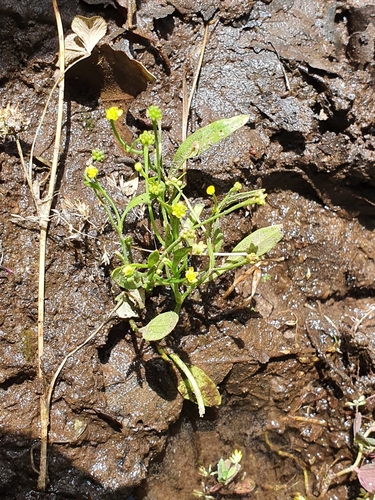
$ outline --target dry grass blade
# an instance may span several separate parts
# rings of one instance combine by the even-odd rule
[[[59,84],[58,113],[57,117],[54,150],[48,192],[46,198],[42,200],[39,213],[40,235],[39,270],[38,295],[38,375],[42,382],[44,382],[44,376],[41,364],[41,360],[44,348],[44,316],[45,312],[44,308],[45,292],[45,264],[47,235],[50,212],[55,189],[60,146],[63,117],[64,83],[63,76]],[[48,479],[47,474],[48,433],[50,409],[46,399],[46,392],[42,393],[40,400],[41,442],[39,475],[37,486],[40,491],[45,491]],[[62,24],[57,2],[56,0],[52,0],[53,7],[58,31],[59,45],[59,65],[60,75],[64,75],[65,68],[64,59],[64,37]]]

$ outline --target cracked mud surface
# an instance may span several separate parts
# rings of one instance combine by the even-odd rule
[[[58,381],[53,397],[50,434],[49,487],[46,493],[36,492],[37,475],[30,464],[30,448],[38,465],[40,387],[37,377],[36,342],[38,258],[38,233],[33,205],[13,140],[0,141],[0,231],[3,265],[14,270],[13,276],[1,271],[0,356],[0,492],[3,499],[47,498],[52,499],[191,499],[193,490],[200,487],[199,465],[213,465],[237,448],[243,450],[243,469],[255,483],[255,490],[247,498],[288,499],[304,489],[302,468],[309,472],[309,499],[320,496],[325,468],[337,460],[335,471],[350,465],[354,458],[351,436],[352,417],[344,403],[373,392],[375,357],[375,242],[373,237],[375,205],[375,104],[374,76],[375,8],[369,0],[188,1],[140,1],[136,30],[122,33],[115,43],[128,45],[133,54],[157,79],[144,88],[113,73],[102,75],[100,53],[67,74],[64,127],[58,186],[47,251],[44,371],[50,376],[66,354],[85,339],[113,307],[115,293],[109,274],[115,265],[116,239],[92,193],[83,185],[83,171],[93,148],[101,148],[108,154],[102,169],[116,180],[131,177],[134,159],[124,156],[112,137],[103,111],[111,102],[126,108],[123,132],[133,137],[146,126],[145,111],[151,103],[163,108],[165,157],[171,158],[181,137],[183,76],[191,86],[206,22],[213,19],[189,122],[190,132],[219,118],[245,113],[251,115],[248,125],[188,165],[188,197],[205,199],[206,185],[214,184],[220,197],[238,180],[250,189],[264,187],[268,194],[266,206],[232,215],[225,227],[225,245],[228,250],[253,229],[277,223],[283,225],[283,239],[270,254],[264,269],[271,278],[259,284],[250,309],[251,279],[242,281],[226,299],[222,297],[242,271],[226,275],[188,300],[170,343],[184,359],[203,368],[219,386],[224,403],[199,420],[195,406],[183,402],[174,387],[173,376],[151,346],[136,338],[125,321],[111,322],[92,342],[69,360]],[[54,80],[57,42],[52,6],[44,0],[35,5],[5,0],[0,4],[0,102],[16,104],[32,121],[20,138],[27,156],[36,127]],[[59,1],[66,32],[74,15],[102,15],[113,31],[126,23],[124,1]],[[57,105],[53,98],[37,143],[37,157],[51,158]],[[339,478],[321,498],[351,500],[360,493],[355,474]],[[148,244],[145,214],[135,211],[130,229],[140,246]],[[150,299],[153,310],[162,311],[165,298],[156,294]],[[88,205],[88,222],[77,215],[77,201]],[[36,172],[40,181],[49,173],[40,161]],[[112,189],[118,203],[125,203],[123,193]],[[101,264],[104,251],[111,257],[110,265]],[[266,444],[266,432],[273,449]]]

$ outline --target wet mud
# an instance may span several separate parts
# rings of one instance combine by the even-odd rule
[[[192,499],[194,490],[202,490],[199,466],[213,466],[239,448],[243,453],[242,470],[255,485],[251,492],[234,495],[233,490],[213,492],[214,498],[294,499],[298,492],[307,499],[352,500],[361,490],[355,473],[337,477],[325,491],[330,467],[336,472],[352,464],[356,455],[352,432],[354,413],[344,403],[373,395],[375,358],[375,248],[374,231],[375,179],[375,8],[370,0],[261,0],[209,2],[140,1],[130,31],[126,27],[127,13],[125,1],[59,1],[65,31],[75,15],[102,15],[111,26],[107,46],[67,73],[58,193],[54,202],[47,249],[44,372],[51,376],[65,355],[85,340],[112,309],[117,291],[109,275],[116,263],[117,240],[92,193],[83,184],[83,171],[94,147],[106,151],[105,175],[117,181],[132,176],[134,159],[125,155],[113,138],[103,110],[111,104],[125,108],[122,132],[129,139],[149,126],[144,112],[151,103],[163,108],[164,157],[171,158],[181,138],[183,78],[191,86],[207,22],[208,41],[189,119],[189,132],[220,118],[249,113],[249,124],[187,165],[187,195],[204,199],[206,186],[214,183],[219,197],[238,181],[250,189],[267,188],[267,206],[239,211],[225,225],[225,246],[228,251],[251,230],[277,223],[283,225],[283,239],[268,255],[263,268],[269,279],[258,284],[253,300],[251,274],[229,294],[225,294],[244,271],[238,270],[199,290],[185,304],[178,327],[168,342],[183,360],[203,368],[219,387],[224,402],[200,420],[195,405],[183,401],[176,389],[174,374],[153,348],[132,332],[126,321],[110,321],[92,342],[69,359],[56,384],[51,407],[48,491],[36,491],[40,432],[39,399],[42,390],[37,375],[37,343],[38,231],[32,199],[25,181],[15,143],[10,139],[0,140],[0,229],[2,265],[14,271],[12,275],[1,269],[0,348],[0,492],[3,499]],[[31,122],[20,138],[26,157],[54,78],[58,43],[52,5],[44,0],[34,4],[3,0],[0,5],[0,107],[17,104]],[[57,103],[53,98],[35,148],[37,158],[52,158]],[[152,84],[116,68],[124,59],[114,51],[131,53],[156,78]],[[141,246],[149,243],[144,213],[135,212],[129,229]],[[152,311],[161,312],[168,298],[156,293],[150,299]],[[48,177],[48,166],[38,160],[37,179]],[[127,195],[113,188],[115,201],[125,207]],[[373,418],[372,407],[362,411],[370,422]]]

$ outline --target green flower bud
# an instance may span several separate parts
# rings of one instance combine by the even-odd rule
[[[92,160],[95,161],[101,162],[103,161],[105,156],[104,152],[98,149],[94,149],[91,154],[92,156]]]
[[[161,121],[162,117],[162,112],[160,108],[154,105],[151,105],[148,109],[146,113],[147,116],[153,121]]]
[[[154,144],[155,140],[155,138],[153,132],[149,131],[144,131],[139,137],[139,139],[142,145],[145,146],[149,146]]]

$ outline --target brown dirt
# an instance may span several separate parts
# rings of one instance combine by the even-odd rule
[[[161,106],[164,115],[165,155],[170,158],[181,138],[182,80],[184,73],[191,84],[206,21],[214,18],[191,114],[191,131],[218,118],[248,112],[250,124],[188,166],[188,196],[204,197],[207,184],[216,184],[219,196],[238,180],[250,188],[264,186],[269,194],[266,207],[233,215],[225,226],[225,241],[228,249],[253,229],[275,223],[283,224],[284,240],[271,252],[265,269],[271,280],[260,283],[251,309],[245,300],[251,295],[251,280],[241,283],[227,300],[222,296],[240,272],[224,277],[187,301],[180,323],[170,342],[182,358],[205,369],[223,393],[223,404],[199,420],[195,406],[183,402],[174,387],[173,376],[154,350],[132,334],[126,322],[111,323],[95,340],[69,360],[59,379],[53,397],[50,437],[49,488],[46,493],[36,492],[37,475],[31,466],[30,449],[38,466],[40,384],[36,375],[36,333],[38,261],[38,230],[32,218],[35,214],[13,140],[0,141],[1,246],[5,265],[14,271],[13,276],[1,271],[0,358],[0,492],[3,499],[189,499],[200,486],[199,465],[213,465],[237,448],[243,450],[243,469],[256,487],[247,498],[288,499],[304,489],[302,468],[308,471],[311,499],[319,496],[328,468],[336,460],[335,470],[350,464],[354,456],[351,435],[352,416],[343,403],[373,392],[375,359],[374,328],[375,243],[374,239],[375,131],[374,67],[375,9],[370,0],[297,0],[166,2],[140,1],[136,31],[123,33],[117,41],[128,40],[133,53],[157,79],[145,89],[102,65],[100,52],[68,76],[65,104],[65,120],[58,190],[48,239],[44,370],[50,377],[65,355],[89,335],[113,307],[115,292],[109,273],[115,264],[116,239],[92,193],[83,186],[82,174],[92,148],[102,148],[106,153],[105,175],[130,177],[133,162],[116,145],[104,116],[104,108],[115,102],[128,109],[124,125],[133,136],[146,126],[145,110],[151,103]],[[57,42],[52,6],[45,0],[30,4],[5,0],[0,4],[0,103],[18,104],[32,122],[21,138],[26,156],[53,80]],[[59,1],[66,31],[75,15],[102,15],[115,28],[125,23],[124,1]],[[37,145],[37,156],[51,158],[56,112],[53,99]],[[321,499],[355,499],[360,490],[355,476],[342,476]],[[141,246],[147,236],[142,214],[136,213],[130,229]],[[79,200],[91,209],[87,222],[81,219],[72,205]],[[156,311],[162,311],[164,297],[155,295],[150,302]],[[39,180],[46,175],[45,165],[37,163]],[[104,250],[111,257],[111,265],[101,265]],[[124,196],[114,193],[121,205]]]

